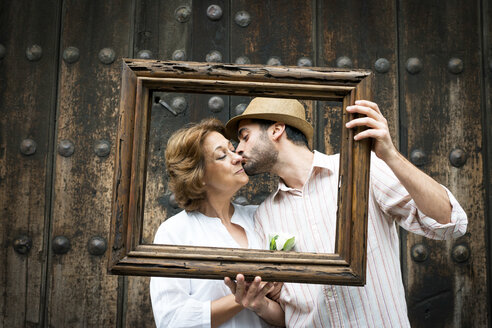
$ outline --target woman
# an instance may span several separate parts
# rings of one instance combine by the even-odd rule
[[[232,196],[250,180],[241,166],[242,158],[234,152],[234,146],[224,137],[225,129],[222,123],[215,119],[206,119],[199,123],[180,129],[172,135],[168,142],[165,156],[169,179],[169,189],[174,193],[176,201],[184,210],[161,224],[155,236],[154,243],[161,244],[246,248],[260,248],[254,232],[253,216],[256,206],[242,206],[231,203]],[[236,303],[232,294],[222,280],[210,280],[152,277],[150,285],[150,289],[153,311],[157,327],[227,327],[260,327],[267,326],[266,322],[255,313]],[[277,302],[268,299],[268,305],[280,308]],[[269,283],[265,288],[271,288]],[[280,322],[270,322],[278,325]]]

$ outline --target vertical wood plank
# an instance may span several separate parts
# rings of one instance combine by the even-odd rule
[[[207,61],[212,62],[216,61],[226,63],[230,62],[230,23],[231,19],[230,14],[230,5],[228,0],[204,0],[193,2],[192,11],[192,47],[191,60],[196,61],[203,62]],[[190,102],[190,117],[192,122],[198,122],[204,118],[213,117],[225,122],[229,119],[230,97],[221,95],[207,95],[193,94],[189,96]],[[222,16],[218,19],[212,19],[207,15],[208,8],[213,5],[222,10]],[[223,101],[223,106],[219,106],[214,109],[208,103],[215,100]],[[214,52],[220,53],[220,57],[215,57]]]
[[[486,148],[485,148],[487,156],[484,156],[485,164],[485,184],[487,199],[485,208],[486,212],[485,215],[488,232],[486,236],[486,242],[488,242],[487,255],[487,273],[489,280],[487,299],[489,318],[492,312],[491,296],[492,294],[492,285],[489,278],[492,277],[492,267],[491,263],[492,255],[492,246],[490,242],[492,239],[492,153],[492,6],[488,0],[481,1],[483,29],[482,33],[482,68],[484,80],[484,104],[483,109],[484,115],[483,126]]]
[[[53,210],[52,237],[65,236],[70,242],[70,250],[65,254],[51,253],[49,283],[50,287],[48,312],[46,326],[61,327],[107,327],[117,325],[117,277],[106,274],[107,251],[102,255],[91,255],[88,250],[88,243],[93,236],[107,239],[109,231],[115,146],[121,65],[121,58],[131,55],[133,11],[132,1],[127,0],[108,2],[94,2],[64,1],[62,12],[61,56],[67,47],[79,48],[80,59],[72,63],[65,61],[60,62],[59,100],[56,144],[68,139],[74,146],[74,153],[70,156],[56,155]],[[108,156],[97,156],[94,149],[99,140],[109,141],[111,151]],[[105,64],[100,59],[100,51],[105,48],[114,50],[114,62]],[[111,55],[108,49],[106,59]]]
[[[492,292],[492,285],[489,278],[492,277],[492,267],[491,263],[492,255],[492,249],[491,245],[492,237],[492,150],[492,6],[489,1],[485,0],[481,2],[481,15],[483,24],[482,39],[482,71],[484,91],[483,118],[483,126],[486,156],[484,156],[484,176],[487,199],[485,209],[485,218],[488,229],[486,236],[487,263],[488,287],[487,299],[489,318],[489,323],[492,310],[491,298]]]
[[[154,59],[177,60],[190,60],[191,56],[191,37],[186,37],[191,35],[192,20],[191,16],[187,19],[178,19],[177,11],[181,8],[187,7],[191,9],[192,0],[173,0],[167,1],[139,0],[136,4],[136,21],[134,34],[135,36],[135,48],[134,50],[135,58],[140,50],[151,50]],[[175,58],[172,57],[175,53]],[[180,50],[184,53],[179,52]]]
[[[50,191],[51,187],[53,126],[56,103],[56,83],[57,79],[59,18],[60,2],[54,1],[49,3],[18,1],[1,1],[0,6],[0,43],[5,51],[0,57],[0,245],[0,257],[3,261],[0,265],[0,327],[30,327],[39,326],[44,302],[47,236],[45,232],[49,224]],[[27,254],[18,254],[13,247],[15,241],[22,235],[29,237],[32,245]],[[38,44],[43,52],[38,60],[30,61],[26,56],[26,49]],[[36,144],[31,155],[21,153],[21,143],[29,138]]]
[[[240,0],[231,2],[230,19],[230,29],[231,41],[230,45],[231,61],[238,63],[245,63],[271,65],[277,64],[295,66],[300,58],[305,57],[310,59],[313,66],[315,65],[315,52],[313,20],[313,1],[252,1]],[[278,184],[277,179],[268,174],[251,177],[247,186],[239,191],[238,195],[246,198],[249,204],[260,204]],[[252,99],[247,97],[235,97],[231,100],[230,117],[237,116],[236,106],[241,103],[247,104]],[[314,124],[313,111],[314,101],[302,101],[306,109],[307,120]],[[236,16],[247,17],[245,13],[250,17],[249,24],[244,26],[237,24],[242,20],[236,20]],[[279,61],[270,61],[272,58]]]
[[[485,235],[483,174],[481,112],[481,101],[482,97],[480,81],[481,67],[480,48],[479,2],[449,1],[400,1],[398,17],[400,48],[401,96],[402,114],[405,118],[402,125],[402,143],[411,155],[412,150],[420,149],[426,154],[420,168],[450,189],[462,205],[469,218],[468,230],[465,236],[453,241],[434,241],[408,234],[406,242],[406,267],[407,301],[412,325],[420,327],[442,326],[451,327],[475,327],[488,325],[487,293],[486,258],[483,248],[486,244]],[[422,263],[413,261],[410,252],[412,246],[420,243],[426,245],[429,252],[428,259]],[[453,149],[462,149],[468,157],[463,167],[453,167],[448,157]],[[453,261],[452,252],[458,244],[469,248],[470,258],[461,264]],[[411,58],[418,58],[422,64],[421,72],[407,72],[407,61]],[[462,60],[463,71],[452,73],[448,67],[451,58]]]
[[[152,243],[157,228],[165,219],[182,210],[169,204],[171,194],[167,187],[167,181],[164,156],[167,140],[174,131],[192,120],[191,118],[193,110],[191,96],[182,94],[156,92],[151,96],[152,103],[147,168],[144,221],[142,236],[142,243]],[[137,0],[135,31],[133,31],[135,39],[134,58],[140,50],[151,50],[155,59],[192,60],[192,40],[191,35],[194,22],[192,4],[192,0],[155,1]],[[123,277],[126,281],[124,321],[124,327],[155,327],[150,300],[149,287],[149,277]],[[187,109],[175,116],[158,102],[163,101],[171,107],[174,97],[183,97],[187,103]],[[190,10],[190,16],[186,19],[177,19],[177,12],[184,11],[187,6]]]
[[[373,101],[377,103],[388,123],[394,144],[398,145],[399,136],[398,125],[397,51],[396,18],[396,5],[394,1],[387,0],[376,2],[351,0],[347,1],[337,0],[322,0],[317,2],[317,22],[318,66],[337,67],[338,64],[347,63],[342,57],[348,58],[352,64],[346,67],[374,70],[373,86]],[[318,131],[318,140],[327,146],[327,152],[339,152],[331,146],[339,144],[340,132],[341,127],[340,104],[322,103],[319,113],[319,119],[325,123],[319,125],[325,128]],[[329,120],[334,114],[337,119]]]

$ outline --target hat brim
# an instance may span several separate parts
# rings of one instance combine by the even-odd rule
[[[288,115],[277,113],[253,113],[251,114],[239,115],[229,120],[226,125],[226,133],[228,138],[238,141],[238,125],[241,120],[250,119],[258,119],[269,120],[277,122],[281,122],[292,127],[294,127],[301,131],[306,137],[310,146],[312,145],[313,127],[306,121],[299,118]]]

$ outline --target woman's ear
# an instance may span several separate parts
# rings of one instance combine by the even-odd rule
[[[285,124],[280,122],[275,122],[271,127],[271,134],[274,141],[278,141],[279,139],[285,131]]]

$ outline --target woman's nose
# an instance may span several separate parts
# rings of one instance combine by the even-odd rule
[[[234,164],[238,164],[237,163],[242,161],[242,156],[237,153],[232,153],[232,160]]]

